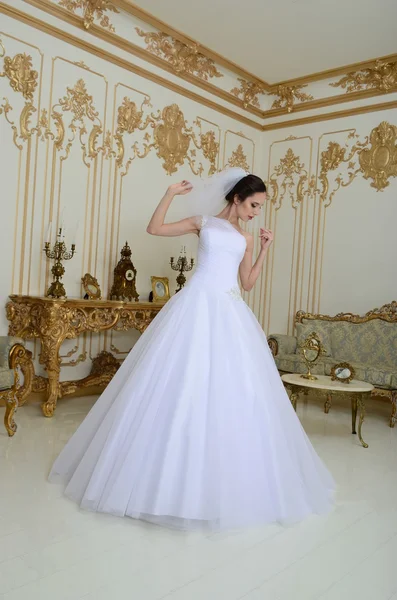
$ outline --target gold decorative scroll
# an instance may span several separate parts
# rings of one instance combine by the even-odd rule
[[[146,95],[139,108],[136,103],[127,97],[124,97],[122,104],[118,107],[117,114],[117,128],[115,136],[117,148],[117,153],[116,164],[120,167],[124,164],[125,151],[124,134],[132,134],[136,131],[143,131],[150,125],[154,126],[155,120],[151,115],[144,116],[144,106],[151,106],[149,98]],[[132,160],[137,157],[142,158],[146,156],[150,150],[148,144],[149,138],[147,138],[143,153],[139,151],[138,144],[136,140],[132,146],[133,152],[133,156],[129,158],[126,164],[126,168],[125,173],[127,173]]]
[[[288,113],[292,112],[296,101],[300,102],[300,103],[309,101],[314,99],[312,95],[300,91],[308,85],[290,86],[278,85],[277,92],[268,94],[273,96],[275,95],[279,97],[273,102],[271,109],[287,108]]]
[[[154,127],[154,145],[157,151],[157,155],[163,162],[163,166],[167,173],[171,175],[177,171],[177,165],[182,166],[187,157],[191,136],[185,130],[186,125],[184,116],[182,112],[176,104],[164,108],[162,112],[162,120]]]
[[[374,67],[365,69],[361,71],[353,72],[349,73],[336,82],[328,84],[333,87],[340,87],[346,90],[346,94],[363,90],[374,89],[384,92],[388,92],[393,89],[397,89],[397,61],[391,62],[377,60]]]
[[[98,152],[103,149],[97,148],[97,141],[98,137],[103,131],[98,111],[96,111],[93,102],[93,97],[88,93],[84,79],[79,79],[73,87],[67,87],[67,92],[65,96],[59,99],[58,104],[53,106],[51,116],[57,130],[54,142],[58,151],[63,148],[66,134],[66,128],[70,130],[71,134],[67,141],[65,149],[65,153],[62,159],[65,160],[68,156],[77,132],[78,131],[81,148],[83,152],[83,161],[88,167],[87,157],[91,159],[96,157]],[[64,117],[67,112],[71,114],[72,118],[68,127],[65,126]],[[93,123],[89,131],[87,120]]]
[[[58,0],[58,5],[75,14],[78,11],[82,11],[83,23],[84,28],[88,30],[94,22],[95,20],[99,20],[99,25],[105,29],[109,30],[111,32],[115,32],[115,28],[111,23],[109,17],[106,12],[118,13],[119,12],[111,0]]]
[[[232,94],[241,100],[244,108],[246,108],[251,105],[257,108],[261,108],[260,107],[258,96],[265,93],[263,87],[259,84],[245,80],[241,78],[237,78],[240,84],[240,87],[234,87],[231,91]]]
[[[223,77],[223,74],[217,69],[213,60],[200,53],[197,44],[187,45],[162,32],[146,32],[137,27],[136,30],[139,36],[143,38],[145,42],[147,51],[168,62],[177,74],[191,74],[205,81],[214,78]]]
[[[229,159],[227,164],[231,167],[239,167],[243,169],[248,172],[250,168],[246,154],[244,152],[242,144],[239,144],[236,149],[232,153],[231,157]]]
[[[351,184],[360,171],[360,167],[356,169],[356,163],[352,160],[363,144],[356,142],[349,151],[348,146],[343,147],[337,142],[331,141],[328,145],[327,149],[321,152],[320,165],[320,171],[319,178],[322,187],[320,195],[320,199],[326,207],[330,205],[336,192],[342,187],[346,187]],[[342,174],[338,174],[335,180],[336,185],[329,196],[329,184],[328,173],[339,168],[343,164],[347,164],[348,171],[347,172],[348,178],[345,182]],[[353,138],[357,137],[355,133],[351,132],[348,137]]]
[[[8,77],[11,88],[16,92],[22,94],[25,99],[31,101],[38,83],[38,72],[32,68],[32,57],[24,53],[18,53],[13,59],[5,55],[4,62],[4,72],[0,73],[0,77]]]
[[[372,130],[370,136],[370,147],[362,149],[359,154],[359,162],[364,178],[373,180],[370,185],[378,191],[384,190],[389,184],[389,177],[397,177],[397,127],[392,125],[383,120],[380,125]]]
[[[302,202],[305,194],[312,195],[315,190],[315,180],[311,179],[308,189],[304,192],[304,183],[307,181],[308,173],[303,163],[300,162],[300,157],[295,155],[292,148],[288,148],[284,157],[280,159],[279,163],[275,168],[269,180],[269,184],[273,191],[271,198],[271,202],[276,206],[276,210],[281,207],[283,200],[288,191],[291,201],[292,207],[295,208]],[[281,177],[282,179],[280,184],[277,179]],[[297,180],[294,176],[298,176]]]

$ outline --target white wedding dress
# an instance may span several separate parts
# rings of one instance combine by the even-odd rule
[[[61,480],[65,485],[65,494],[86,509],[136,518],[185,529],[207,526],[214,529],[237,528],[272,522],[292,523],[312,513],[325,513],[332,507],[334,486],[333,479],[315,452],[298,419],[285,391],[263,332],[255,317],[240,295],[237,278],[239,265],[246,249],[246,240],[228,221],[215,217],[202,217],[200,232],[198,266],[188,284],[167,303],[136,344],[111,382],[55,462],[50,475],[50,481]]]

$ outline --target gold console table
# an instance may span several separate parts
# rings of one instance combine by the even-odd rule
[[[34,377],[32,391],[37,392],[46,392],[46,399],[42,406],[45,417],[53,416],[58,398],[74,393],[78,389],[93,386],[103,386],[110,382],[120,364],[113,355],[105,351],[100,353],[93,361],[91,372],[85,379],[60,382],[59,378],[61,366],[60,348],[64,340],[76,338],[84,332],[98,332],[112,329],[118,331],[134,329],[142,334],[163,306],[150,303],[110,301],[103,300],[61,299],[16,295],[12,295],[6,307],[7,317],[9,321],[9,335],[20,337],[25,340],[39,339],[41,344],[39,360],[46,370],[48,378],[38,376]]]

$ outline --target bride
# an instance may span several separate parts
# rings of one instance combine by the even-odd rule
[[[252,267],[254,240],[239,224],[257,217],[266,199],[266,186],[260,178],[239,169],[227,169],[195,189],[186,181],[170,186],[152,216],[147,230],[151,235],[176,236],[192,233],[199,235],[198,267],[188,284],[167,303],[134,347],[113,379],[54,463],[50,476],[51,481],[61,480],[65,485],[65,494],[85,509],[131,517],[179,528],[209,527],[213,529],[237,528],[272,522],[291,523],[311,514],[327,512],[332,506],[334,486],[333,479],[315,452],[298,419],[285,391],[261,327],[239,292],[238,273],[244,290],[252,289],[261,271],[266,253],[273,240],[272,232],[260,229],[260,252]],[[213,208],[222,200],[221,210],[215,217],[204,214],[168,224],[164,223],[168,209],[175,196],[188,194]]]

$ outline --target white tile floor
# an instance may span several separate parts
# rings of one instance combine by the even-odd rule
[[[273,526],[232,534],[203,535],[174,532],[130,520],[82,512],[74,504],[63,498],[59,487],[46,483],[46,476],[54,458],[86,414],[95,398],[61,400],[53,420],[43,418],[37,405],[23,407],[17,414],[19,430],[12,440],[0,429],[0,600],[220,600],[397,600],[397,430],[388,428],[389,405],[372,401],[368,404],[367,419],[363,429],[364,439],[370,444],[367,450],[360,446],[357,437],[350,434],[350,413],[343,401],[337,402],[328,416],[323,413],[321,403],[314,398],[298,407],[298,413],[314,445],[336,478],[339,487],[335,511],[326,518],[312,518],[292,528]]]

